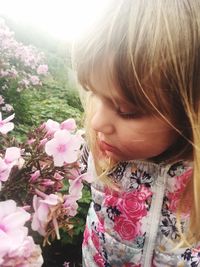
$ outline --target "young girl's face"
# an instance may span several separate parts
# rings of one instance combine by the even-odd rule
[[[94,86],[94,91],[93,95],[95,106],[95,110],[92,118],[91,125],[97,134],[98,144],[103,154],[116,160],[146,159],[156,157],[168,149],[177,139],[177,133],[160,117],[142,112],[133,105],[123,99],[119,94],[114,85],[107,86],[104,82],[97,77],[93,77],[92,82]]]

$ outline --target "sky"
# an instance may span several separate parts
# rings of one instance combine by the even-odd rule
[[[34,26],[39,27],[44,30],[56,37],[63,40],[71,41],[80,37],[100,14],[108,2],[108,0],[0,0],[0,15],[4,15],[8,17],[17,22],[28,23]]]

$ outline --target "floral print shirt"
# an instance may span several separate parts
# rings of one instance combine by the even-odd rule
[[[137,161],[121,162],[110,172],[109,177],[120,189],[118,190],[112,190],[96,179],[92,186],[92,195],[93,199],[88,213],[86,226],[84,234],[83,249],[83,267],[144,267],[190,266],[195,267],[200,265],[200,244],[196,244],[192,247],[172,249],[180,242],[179,228],[183,232],[187,230],[190,207],[190,201],[189,197],[186,206],[185,213],[181,215],[180,223],[177,222],[176,214],[179,200],[192,175],[192,167],[190,163],[186,162],[178,162],[172,165],[156,164],[149,162]],[[88,166],[88,172],[95,176],[96,175],[91,155],[90,154]]]

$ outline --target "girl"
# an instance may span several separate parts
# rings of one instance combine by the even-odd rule
[[[89,147],[88,170],[96,179],[92,186],[92,193],[93,201],[89,210],[83,244],[83,267],[96,267],[181,266],[200,266],[200,16],[200,0],[113,0],[102,18],[88,34],[74,49],[75,66],[80,84],[88,91],[89,99],[86,121],[87,134]]]

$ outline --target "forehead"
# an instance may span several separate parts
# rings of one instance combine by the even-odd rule
[[[130,102],[128,102],[122,94],[122,91],[114,76],[111,72],[111,71],[112,70],[108,71],[108,68],[102,68],[95,71],[94,70],[90,76],[90,90],[97,95],[111,100],[117,104],[119,103],[130,104]]]

